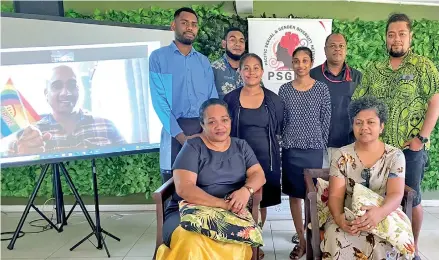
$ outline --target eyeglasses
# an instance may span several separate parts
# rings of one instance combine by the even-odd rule
[[[362,184],[364,186],[368,188],[369,188],[370,183],[371,171],[369,168],[365,168],[361,173],[361,177],[365,180]]]

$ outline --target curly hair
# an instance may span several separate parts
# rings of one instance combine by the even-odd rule
[[[349,117],[350,115],[351,121],[359,113],[364,110],[373,109],[375,110],[378,117],[381,123],[385,123],[387,121],[388,117],[388,108],[386,104],[382,101],[375,97],[371,96],[365,96],[363,97],[358,99],[351,102],[348,109]]]

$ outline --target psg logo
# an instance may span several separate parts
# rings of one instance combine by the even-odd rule
[[[270,79],[276,75],[282,75],[282,79],[279,79],[279,76],[275,77],[279,80],[285,79],[289,76],[282,73],[275,73],[278,72],[288,72],[291,77],[292,65],[292,54],[297,47],[304,46],[310,48],[315,56],[315,48],[311,38],[307,32],[299,27],[291,25],[286,25],[280,27],[270,34],[265,43],[263,59],[265,67],[269,70],[268,75]]]

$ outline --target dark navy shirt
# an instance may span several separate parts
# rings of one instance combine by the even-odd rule
[[[360,83],[362,76],[361,72],[352,68],[345,64],[343,67],[341,72],[337,75],[333,75],[327,68],[327,63],[325,63],[312,69],[310,73],[311,77],[317,80],[325,83],[328,87],[331,99],[331,118],[328,142],[328,147],[339,148],[354,142],[353,138],[350,134],[352,128],[352,124],[348,114],[348,107],[351,101],[351,98],[356,88]]]
[[[197,178],[196,185],[208,194],[218,198],[222,198],[236,190],[242,188],[245,184],[247,176],[247,170],[254,165],[259,163],[252,149],[245,140],[232,137],[230,147],[224,152],[215,151],[208,148],[200,137],[196,137],[185,142],[174,163],[173,170],[178,169],[186,170],[197,174]],[[181,198],[175,195],[169,204],[168,211],[178,210],[178,202]]]

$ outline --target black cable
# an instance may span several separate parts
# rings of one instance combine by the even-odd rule
[[[44,221],[46,220],[42,218],[40,219],[33,220],[28,223],[30,226],[40,228],[47,229],[47,228],[52,226],[50,224],[42,225],[35,225],[32,223],[39,221]]]
[[[39,221],[45,221],[45,219],[41,218],[40,219],[36,219],[29,222],[28,223],[29,225],[33,227],[42,228],[42,230],[38,231],[26,232],[20,231],[18,236],[17,239],[22,237],[26,235],[24,234],[35,234],[44,232],[53,228],[50,224],[44,225],[46,226],[35,225],[32,223]],[[12,235],[16,232],[1,232],[1,236],[6,235]],[[8,238],[2,238],[1,241],[7,241],[12,240],[12,237]],[[53,212],[50,219],[51,222],[53,219]],[[6,212],[5,214],[7,215]]]
[[[16,232],[1,232],[2,237],[3,235],[8,235],[8,234],[12,235]],[[20,231],[18,237],[16,238],[20,238],[24,236],[26,234],[22,231]],[[12,240],[12,236],[11,238],[6,238],[4,239],[2,238],[1,241],[5,241]]]

